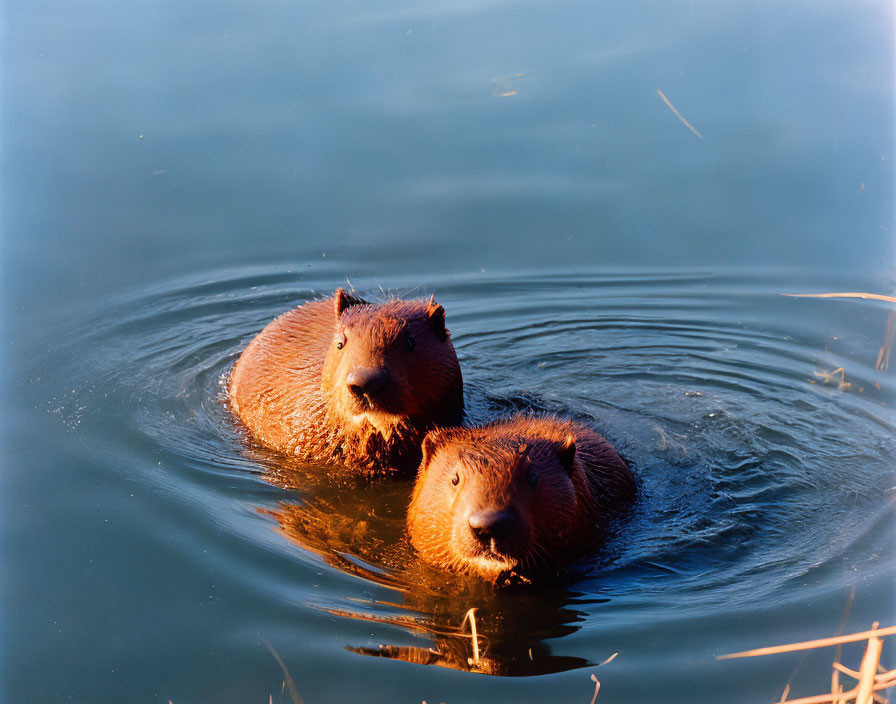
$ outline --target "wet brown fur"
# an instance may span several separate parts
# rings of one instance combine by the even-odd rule
[[[304,304],[272,321],[245,349],[231,373],[228,396],[232,408],[256,441],[267,447],[310,461],[345,464],[370,472],[396,471],[413,472],[419,463],[421,439],[432,428],[459,424],[463,410],[462,377],[446,325],[444,309],[433,300],[394,300],[374,305],[339,290],[334,297]],[[349,393],[346,377],[352,370],[361,368],[387,369],[391,378],[383,392],[369,406]],[[407,349],[407,336],[413,336],[414,349]]]
[[[559,419],[519,416],[482,427],[432,431],[423,442],[423,459],[408,512],[408,526],[411,542],[425,562],[441,569],[462,574],[475,574],[495,583],[532,580],[565,573],[572,563],[592,553],[604,539],[610,518],[632,504],[636,490],[631,472],[609,443],[587,425]],[[514,512],[517,520],[510,535],[491,551],[477,540],[467,521],[470,513],[480,510],[501,510]],[[538,476],[535,488],[529,483],[530,472]]]

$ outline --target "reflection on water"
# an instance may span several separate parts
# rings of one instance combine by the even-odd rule
[[[302,549],[317,554],[332,567],[393,590],[393,596],[364,608],[363,604],[327,609],[330,614],[395,626],[427,641],[426,645],[415,646],[380,644],[377,648],[346,646],[355,653],[496,675],[531,675],[558,672],[590,664],[586,658],[556,655],[544,641],[557,638],[576,630],[584,614],[568,607],[568,594],[564,588],[527,590],[506,594],[479,580],[437,573],[416,559],[406,537],[404,517],[413,483],[406,479],[370,484],[345,480],[334,483],[323,480],[319,470],[288,470],[282,461],[265,477],[284,486],[302,487],[302,501],[284,502],[266,513],[275,519],[284,535]],[[475,608],[479,651],[474,659],[470,630],[462,625],[470,608]]]

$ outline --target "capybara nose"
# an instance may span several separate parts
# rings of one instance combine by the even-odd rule
[[[500,540],[508,536],[512,531],[516,523],[516,515],[508,510],[482,510],[471,513],[468,519],[468,523],[473,533],[480,542],[488,543],[493,539]]]
[[[386,385],[391,377],[387,369],[379,368],[371,369],[367,368],[358,368],[349,372],[346,378],[346,382],[351,393],[358,398],[365,396],[369,398],[377,395]]]

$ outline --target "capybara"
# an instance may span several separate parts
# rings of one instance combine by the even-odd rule
[[[426,563],[456,573],[478,575],[499,585],[547,579],[569,573],[571,565],[594,552],[604,539],[611,517],[630,506],[635,496],[635,481],[626,464],[603,437],[584,424],[555,418],[518,416],[482,427],[434,430],[423,440],[423,457],[409,509],[408,526],[411,542]]]
[[[307,303],[273,320],[252,341],[239,358],[230,376],[229,399],[233,410],[259,444],[309,461],[342,464],[369,472],[414,472],[421,459],[420,441],[431,428],[460,424],[463,413],[462,375],[445,321],[445,309],[433,300],[393,300],[375,305],[339,289],[332,298]]]

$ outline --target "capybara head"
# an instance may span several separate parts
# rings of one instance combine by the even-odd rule
[[[463,405],[461,370],[445,322],[445,309],[431,298],[427,300],[395,300],[379,304],[368,303],[339,289],[334,298],[334,335],[325,358],[322,376],[322,393],[329,406],[329,414],[349,426],[369,424],[386,439],[406,426],[424,429],[432,426],[457,424],[461,421]]]
[[[423,443],[423,459],[409,510],[408,525],[412,543],[425,562],[456,573],[477,575],[497,583],[520,578],[524,581],[546,573],[559,574],[600,537],[600,527],[589,525],[588,517],[593,516],[593,503],[581,463],[577,460],[575,434],[559,424],[548,437],[525,437],[515,433],[513,428],[498,424],[481,428],[439,430],[429,433]]]

